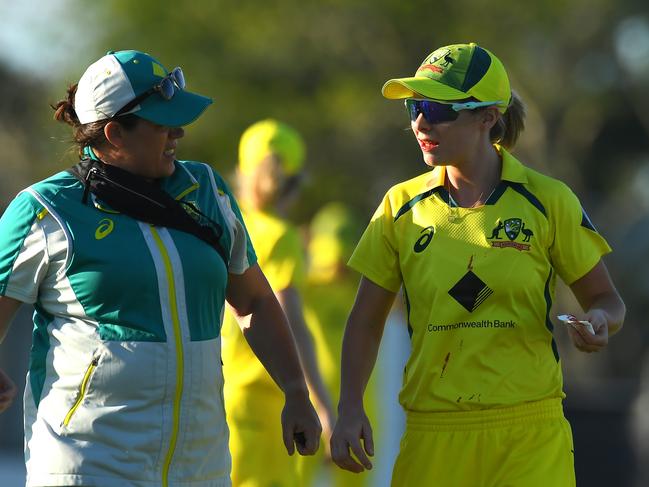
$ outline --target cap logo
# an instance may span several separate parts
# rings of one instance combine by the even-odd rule
[[[436,51],[431,55],[427,62],[421,65],[417,72],[417,76],[421,71],[431,71],[435,73],[443,73],[446,67],[447,68],[456,62],[451,56],[451,50],[447,49]]]
[[[152,62],[153,70],[153,74],[164,78],[166,75],[166,73],[163,67],[158,64],[154,62],[153,64]]]

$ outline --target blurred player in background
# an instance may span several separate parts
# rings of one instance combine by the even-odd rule
[[[307,323],[315,341],[319,366],[331,397],[337,399],[340,388],[340,365],[342,341],[346,319],[353,304],[360,276],[346,264],[360,235],[362,228],[360,222],[346,206],[337,201],[323,206],[312,219],[309,230],[307,285],[304,292],[305,314]],[[360,476],[335,467],[328,457],[325,461],[326,450],[321,449],[317,455],[308,459],[300,458],[302,486],[311,486],[319,476],[326,480],[326,485],[337,487],[358,487],[375,485],[370,475]],[[374,424],[378,423],[375,384],[377,378],[372,378],[365,395],[365,404],[368,415]],[[333,468],[320,469],[324,464]],[[324,443],[330,439],[325,437]]]
[[[309,388],[326,435],[330,434],[333,417],[332,403],[318,371],[313,340],[304,321],[301,295],[305,279],[304,246],[297,229],[285,219],[285,213],[295,199],[300,184],[305,152],[303,140],[294,129],[283,123],[270,119],[255,123],[244,132],[240,140],[238,174],[238,189],[243,217],[256,250],[258,260],[287,317],[295,339]],[[282,447],[282,432],[273,419],[280,416],[284,403],[283,396],[266,371],[255,360],[239,328],[245,329],[247,322],[237,323],[231,314],[226,312],[222,334],[225,385],[224,390],[227,417],[231,427],[230,444],[232,459],[232,480],[235,487],[273,486],[290,487],[300,485],[297,459],[288,456]]]

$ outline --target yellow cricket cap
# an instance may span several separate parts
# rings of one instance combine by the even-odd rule
[[[300,134],[293,128],[281,122],[271,119],[265,119],[254,124],[244,131],[241,137],[239,147],[239,170],[246,175],[253,173],[262,161],[270,155],[277,156],[283,170],[288,176],[297,174],[303,167],[305,155],[305,144]]]

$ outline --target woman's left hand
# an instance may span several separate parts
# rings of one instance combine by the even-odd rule
[[[568,332],[576,348],[581,351],[587,353],[597,352],[605,348],[608,344],[608,316],[604,310],[600,309],[590,309],[582,319],[591,323],[595,334],[591,334],[585,327],[580,327],[568,326]]]

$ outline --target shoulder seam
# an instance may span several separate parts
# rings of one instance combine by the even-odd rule
[[[524,184],[515,182],[508,182],[509,187],[527,199],[529,203],[533,205],[538,210],[548,219],[548,215],[545,206],[541,202],[533,193],[526,188]]]
[[[412,198],[402,206],[397,212],[394,218],[395,222],[402,216],[412,209],[416,204],[434,194],[439,191],[440,187],[436,187],[423,193],[421,193]]]
[[[25,191],[29,192],[43,207],[47,209],[49,213],[63,231],[67,242],[67,250],[65,264],[59,271],[59,274],[64,274],[67,270],[70,264],[72,255],[72,238],[68,228],[62,218],[54,209],[50,202],[46,201],[45,197],[32,187],[28,187]]]

